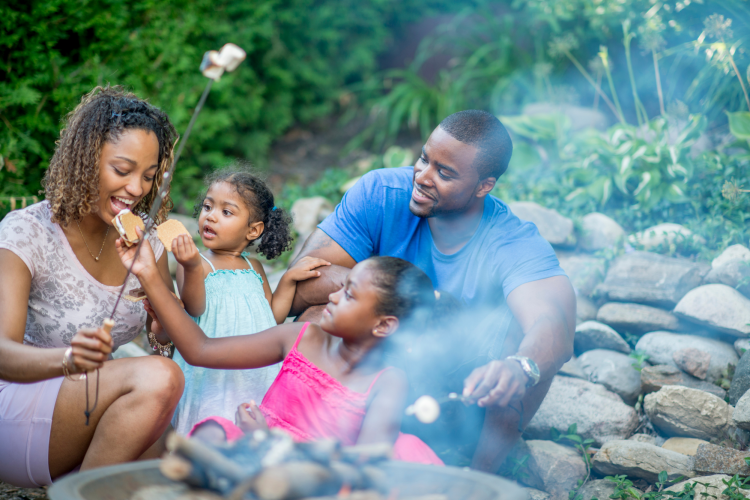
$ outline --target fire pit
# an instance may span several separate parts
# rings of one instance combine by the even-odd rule
[[[190,490],[185,484],[173,481],[162,475],[159,469],[160,460],[151,460],[101,468],[69,476],[55,483],[49,490],[50,500],[175,500],[222,499],[218,494],[199,490]],[[389,480],[398,491],[399,498],[416,497],[433,494],[435,499],[442,498],[452,500],[528,500],[528,494],[515,483],[493,475],[451,467],[439,467],[401,462],[387,462],[381,466],[387,473]]]

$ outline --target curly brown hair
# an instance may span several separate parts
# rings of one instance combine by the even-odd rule
[[[43,182],[46,198],[50,204],[52,212],[52,221],[65,227],[71,222],[80,221],[84,216],[97,211],[96,203],[99,199],[99,167],[101,151],[104,143],[116,141],[125,129],[136,129],[150,131],[156,135],[159,145],[158,169],[150,192],[131,210],[144,218],[149,212],[163,181],[163,173],[167,171],[173,158],[173,149],[178,136],[166,113],[119,86],[97,87],[83,97],[80,104],[67,116]],[[164,220],[174,204],[167,195],[154,220],[157,224]]]

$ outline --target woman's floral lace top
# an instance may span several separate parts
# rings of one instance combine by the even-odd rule
[[[108,318],[115,303],[120,286],[107,286],[94,279],[79,262],[60,226],[51,222],[51,210],[48,202],[44,201],[23,209],[11,212],[0,223],[0,248],[9,250],[21,258],[31,272],[32,278],[24,340],[24,344],[47,348],[69,346],[72,338],[79,329],[100,327],[104,319]],[[133,340],[144,327],[147,315],[142,304],[121,300],[115,316],[115,325],[111,332],[114,340],[115,348]],[[158,261],[164,250],[154,231],[147,237]],[[137,277],[130,275],[125,292],[140,287]]]

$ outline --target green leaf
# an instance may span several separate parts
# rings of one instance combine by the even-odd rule
[[[577,425],[578,424],[574,423],[570,425],[567,431],[567,434],[577,434]]]
[[[730,131],[736,137],[740,139],[750,140],[750,112],[740,111],[738,112],[727,112]]]
[[[662,483],[666,483],[668,479],[668,473],[665,471],[661,471],[658,475],[658,482]]]

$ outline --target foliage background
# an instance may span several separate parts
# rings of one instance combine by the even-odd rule
[[[750,5],[747,0],[401,0],[191,0],[34,0],[0,5],[0,216],[8,209],[7,196],[37,195],[64,116],[95,84],[124,84],[164,109],[182,132],[206,81],[196,69],[203,52],[233,40],[249,53],[241,70],[223,77],[215,86],[183,156],[174,187],[177,209],[188,214],[202,175],[238,157],[264,168],[271,143],[293,126],[303,126],[324,118],[346,128],[355,119],[370,125],[341,152],[364,151],[370,155],[365,167],[331,168],[310,186],[286,183],[280,204],[288,207],[297,197],[321,194],[337,202],[347,182],[368,169],[392,164],[382,153],[395,143],[408,145],[425,139],[442,118],[460,109],[481,108],[501,116],[513,134],[515,149],[511,167],[494,192],[506,200],[534,200],[574,218],[595,210],[610,214],[631,232],[664,221],[684,223],[707,238],[707,247],[681,249],[686,253],[713,252],[731,242],[747,243],[750,235],[744,228],[750,207],[745,194],[728,199],[720,195],[727,180],[740,187],[749,185],[747,138],[730,134],[726,113],[750,121],[747,101],[739,80],[750,89]],[[583,131],[572,128],[558,106],[600,109],[607,122],[607,131]],[[384,67],[383,56],[406,50],[400,45],[415,27],[431,25],[415,54],[396,67]],[[526,113],[526,104],[547,103],[547,112],[533,117]],[[656,88],[654,59],[658,64],[663,90]],[[612,86],[602,64],[602,52],[609,66]],[[606,98],[615,102],[617,109],[605,107]],[[395,156],[414,158],[416,150]]]
[[[204,52],[232,40],[249,52],[241,71],[224,76],[214,87],[186,150],[175,190],[187,190],[204,171],[240,156],[262,166],[271,141],[296,122],[304,123],[337,111],[338,100],[347,85],[371,75],[377,70],[376,57],[393,43],[392,32],[420,16],[445,7],[449,3],[441,0],[366,1],[346,0],[191,0],[36,0],[0,3],[0,154],[4,160],[0,172],[0,195],[36,195],[61,125],[61,120],[94,85],[124,84],[166,111],[179,131],[183,131],[206,81],[197,69]]]

